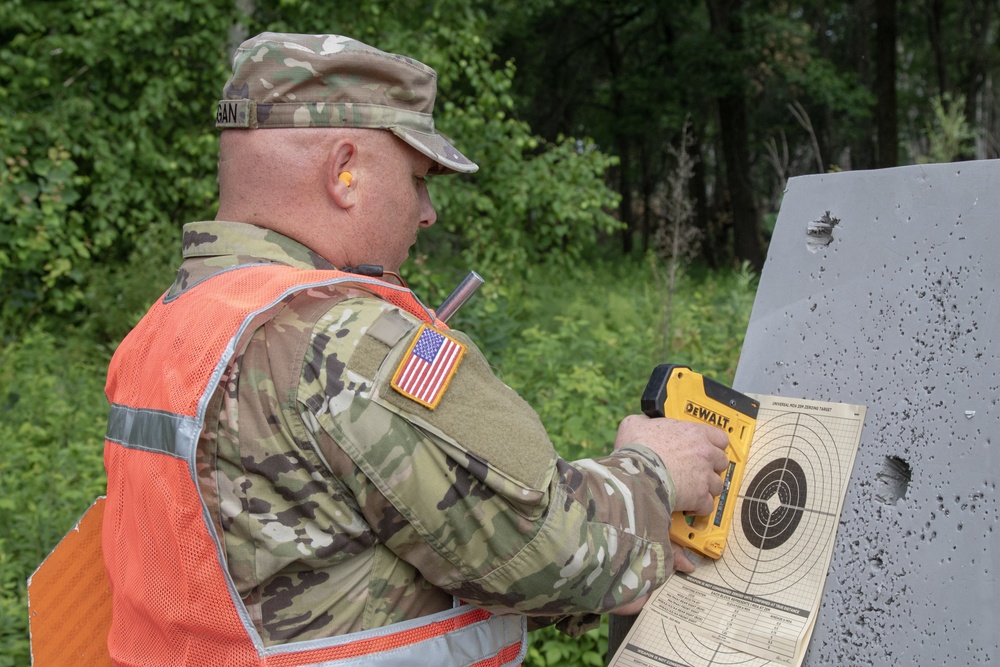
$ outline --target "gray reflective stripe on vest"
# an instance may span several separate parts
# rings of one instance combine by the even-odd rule
[[[106,439],[130,448],[163,453],[189,461],[193,456],[202,425],[197,419],[156,410],[134,408],[112,403],[109,416]]]
[[[196,446],[203,427],[208,403],[233,355],[237,343],[252,325],[260,326],[261,317],[291,294],[306,289],[329,286],[344,282],[388,287],[382,282],[352,276],[295,285],[264,306],[248,314],[226,347],[198,403],[197,417],[189,417],[158,410],[136,408],[112,403],[106,438],[110,441],[129,448],[169,455],[186,461],[200,499],[201,492],[196,469]],[[485,620],[399,648],[368,655],[309,664],[302,667],[337,667],[362,664],[366,667],[400,667],[432,664],[436,667],[467,667],[496,656],[501,649],[520,642],[520,651],[514,660],[503,663],[499,667],[513,667],[523,662],[527,649],[526,618],[515,615],[493,615]],[[262,657],[342,646],[357,641],[382,637],[462,615],[471,609],[468,605],[370,630],[330,638],[265,647],[228,572],[223,545],[202,499],[204,523],[213,540],[229,591],[248,636]]]
[[[500,667],[513,667],[522,663],[527,651],[526,619],[520,615],[495,616],[447,633],[396,649],[366,655],[312,664],[304,667],[344,667],[348,666],[383,667],[431,666],[436,667],[467,667],[496,656],[501,649],[520,642],[520,651],[512,661],[501,663]],[[329,640],[318,640],[265,648],[265,655],[274,656],[289,652],[343,645],[355,641],[390,635],[399,631],[454,617],[469,612],[468,605],[372,630],[343,635]]]

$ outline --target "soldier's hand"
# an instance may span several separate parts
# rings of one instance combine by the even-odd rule
[[[695,564],[691,561],[682,545],[672,542],[673,558],[673,566],[675,571],[680,571],[686,573],[693,573],[696,569]]]
[[[708,425],[665,418],[650,418],[644,415],[630,415],[621,422],[614,445],[616,449],[629,444],[642,444],[653,450],[661,459],[669,471],[676,487],[676,505],[670,511],[685,511],[700,515],[710,514],[714,507],[714,500],[722,491],[723,484],[720,474],[729,466],[724,451],[728,444],[728,437],[722,430]]]

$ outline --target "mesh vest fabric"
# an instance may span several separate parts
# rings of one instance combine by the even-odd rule
[[[105,451],[108,487],[102,546],[113,593],[113,620],[108,646],[117,665],[216,665],[288,667],[300,665],[383,665],[434,664],[439,667],[498,667],[520,663],[526,648],[525,620],[465,606],[387,627],[323,640],[264,647],[226,570],[224,551],[200,496],[195,467],[195,450],[209,399],[243,338],[268,319],[288,299],[302,290],[332,290],[345,286],[364,289],[430,323],[444,326],[405,289],[380,281],[332,271],[306,271],[283,266],[267,265],[226,270],[170,301],[159,300],[118,348],[110,367],[106,392],[112,405]]]

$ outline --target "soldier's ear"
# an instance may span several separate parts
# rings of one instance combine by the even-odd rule
[[[329,149],[324,170],[324,181],[328,195],[335,204],[344,210],[350,208],[355,204],[356,198],[354,194],[356,188],[352,186],[356,176],[356,166],[358,151],[354,142],[348,138],[342,138],[334,142]],[[344,174],[352,174],[349,178]]]

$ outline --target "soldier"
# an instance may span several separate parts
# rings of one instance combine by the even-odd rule
[[[694,568],[668,541],[670,513],[679,509],[708,514],[720,490],[727,436],[711,427],[632,414],[621,422],[611,455],[570,463],[557,456],[534,410],[496,378],[471,340],[437,320],[395,277],[419,230],[436,222],[425,180],[431,174],[472,173],[478,168],[433,128],[436,73],[422,63],[339,36],[264,33],[241,44],[218,111],[220,204],[216,220],[187,224],[183,236],[183,261],[173,285],[117,350],[109,371],[108,492],[103,546],[116,607],[109,644],[115,664],[356,664],[514,665],[524,657],[526,627],[553,624],[572,634],[594,626],[603,612],[633,613],[674,568]]]

